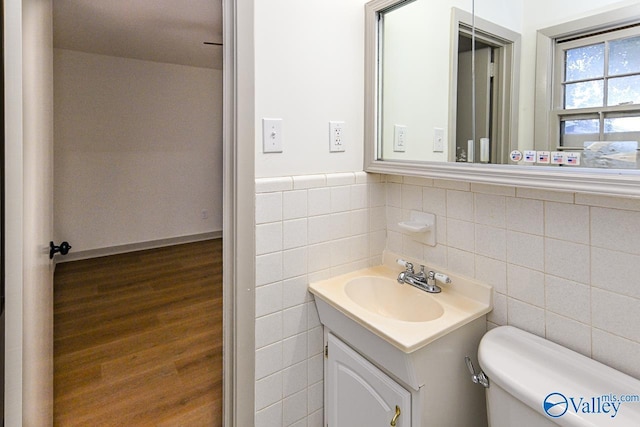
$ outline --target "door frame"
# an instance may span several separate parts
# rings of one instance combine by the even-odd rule
[[[224,54],[223,79],[224,83],[223,134],[224,183],[223,198],[223,280],[224,316],[223,321],[224,347],[223,414],[225,427],[254,426],[255,410],[255,206],[255,176],[254,51],[253,0],[223,0]]]

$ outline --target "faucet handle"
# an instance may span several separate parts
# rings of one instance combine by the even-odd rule
[[[446,275],[442,273],[435,273],[434,275],[434,279],[441,282],[442,283],[451,283],[451,279]]]
[[[396,262],[400,265],[406,268],[409,272],[413,272],[413,264],[405,260],[401,259],[397,259]]]

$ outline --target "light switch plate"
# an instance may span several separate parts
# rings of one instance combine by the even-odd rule
[[[406,152],[407,132],[407,126],[395,124],[394,127],[394,152]]]
[[[283,152],[282,122],[282,119],[273,119],[263,118],[263,153],[279,153]]]
[[[434,152],[444,152],[444,129],[442,128],[434,128],[433,153]]]

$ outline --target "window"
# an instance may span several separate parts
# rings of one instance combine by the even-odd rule
[[[587,148],[594,141],[640,141],[640,26],[635,25],[623,28],[578,35],[554,40],[553,109],[551,113],[551,127],[554,131],[555,142],[558,150],[579,150]],[[623,148],[618,144],[616,150],[629,148],[628,142]]]

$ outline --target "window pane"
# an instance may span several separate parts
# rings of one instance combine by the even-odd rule
[[[599,119],[583,119],[581,120],[570,120],[562,121],[562,134],[599,134]]]
[[[565,108],[568,109],[595,107],[603,106],[604,93],[603,92],[604,84],[602,80],[596,80],[598,81],[593,81],[569,84],[565,85]]]
[[[616,118],[606,118],[604,121],[604,133],[619,133],[640,132],[640,117],[620,117]]]
[[[609,75],[615,75],[639,72],[640,70],[640,37],[634,37],[610,42],[609,71]]]
[[[561,121],[561,126],[560,145],[564,147],[583,147],[584,141],[593,141],[599,139],[599,119],[579,119],[577,120],[565,120]]]
[[[604,43],[600,44],[570,49],[565,52],[565,81],[573,81],[600,77],[604,77]]]
[[[640,76],[626,76],[628,77],[613,78],[608,80],[608,96],[607,105],[611,106],[623,104],[640,104]]]

